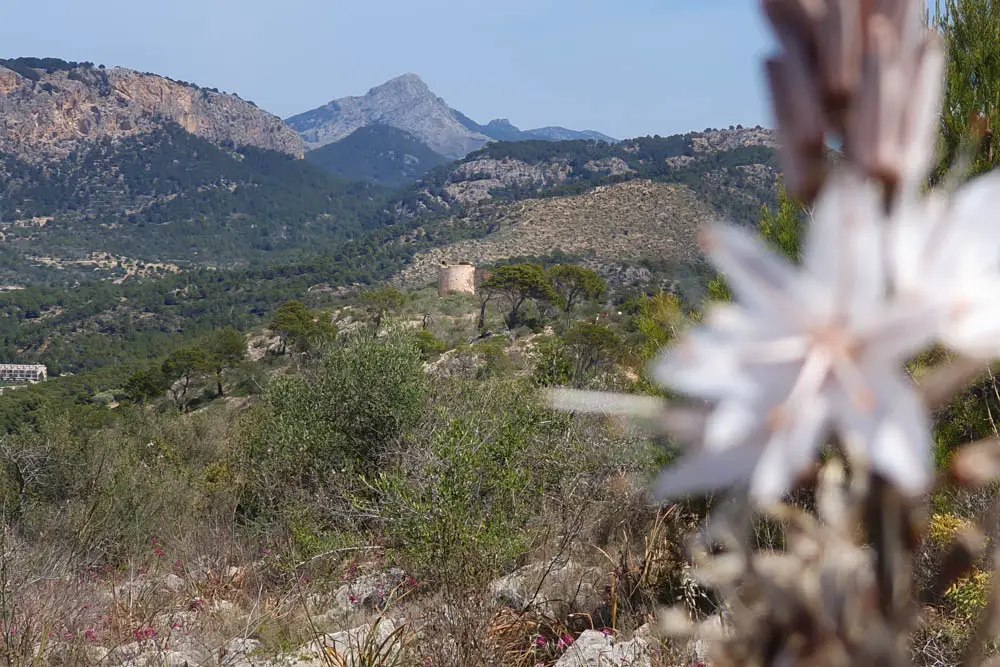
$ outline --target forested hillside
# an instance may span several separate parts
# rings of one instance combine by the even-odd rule
[[[220,267],[317,255],[386,222],[387,192],[373,186],[339,180],[309,163],[276,152],[248,147],[219,147],[170,124],[160,131],[119,141],[106,140],[57,162],[29,163],[11,156],[0,156],[0,226],[8,253],[15,249],[23,255],[76,259],[96,250],[147,260]]]
[[[323,168],[339,178],[366,181],[388,186],[401,186],[413,182],[433,168],[446,164],[451,160],[437,153],[405,131],[386,125],[373,125],[360,128],[344,139],[307,152],[305,156],[306,160]]]

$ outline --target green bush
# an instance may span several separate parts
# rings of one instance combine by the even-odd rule
[[[414,335],[415,343],[422,359],[426,361],[446,351],[447,345],[427,330],[421,330]]]
[[[299,499],[343,495],[353,474],[369,471],[388,445],[398,440],[418,421],[423,411],[425,383],[419,351],[408,338],[394,334],[384,338],[350,337],[328,349],[320,365],[302,375],[279,379],[268,385],[261,405],[251,410],[237,435],[237,454],[245,483],[242,494],[243,508],[246,515],[275,519]]]
[[[561,417],[554,420],[529,384],[512,380],[496,380],[457,388],[434,418],[425,425],[428,440],[413,444],[414,449],[387,472],[377,475],[375,485],[379,492],[370,509],[385,518],[391,540],[411,568],[450,580],[488,578],[530,551],[533,522],[547,492],[557,487],[570,460],[559,456],[556,444],[568,421]]]
[[[573,360],[566,347],[558,337],[552,337],[539,342],[537,349],[537,360],[533,372],[533,378],[536,384],[547,387],[568,385],[571,381],[573,376]]]

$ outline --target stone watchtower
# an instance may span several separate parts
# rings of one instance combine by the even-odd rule
[[[476,294],[476,271],[475,266],[468,262],[461,262],[452,266],[446,263],[441,264],[438,271],[438,287],[440,296],[453,293]]]

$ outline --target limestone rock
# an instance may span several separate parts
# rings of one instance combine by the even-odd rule
[[[175,574],[169,573],[163,579],[163,587],[169,592],[175,593],[181,591],[185,588],[186,584],[183,578]]]
[[[81,147],[105,139],[118,139],[149,133],[163,126],[164,122],[174,122],[192,134],[217,144],[258,147],[300,156],[304,153],[301,140],[275,116],[235,96],[123,68],[103,69],[84,66],[48,71],[41,69],[26,70],[39,80],[33,80],[0,64],[0,151],[31,161],[64,158]]]
[[[490,584],[490,592],[495,600],[519,610],[534,609],[546,614],[561,618],[575,612],[583,612],[593,616],[599,614],[603,603],[604,575],[600,570],[583,566],[572,561],[554,561],[530,564]]]
[[[355,580],[340,587],[335,593],[333,605],[327,615],[334,617],[360,610],[381,610],[406,580],[406,575],[404,571],[398,568],[393,568],[385,572],[359,576]]]
[[[530,165],[519,160],[484,158],[461,163],[451,174],[452,183],[446,186],[446,190],[453,198],[462,203],[474,203],[491,198],[490,190],[513,187],[533,187],[539,189],[550,188],[565,182],[572,172],[572,168],[564,162],[556,162],[539,165]]]
[[[451,158],[460,158],[486,144],[490,140],[486,135],[471,130],[459,120],[455,113],[444,101],[437,97],[416,74],[406,74],[373,88],[364,96],[337,99],[320,108],[300,114],[286,120],[287,125],[298,132],[308,148],[313,149],[341,140],[362,127],[378,124],[388,125],[408,132],[436,152]]]
[[[594,630],[585,630],[566,651],[555,664],[555,667],[603,667],[611,665],[618,667],[651,667],[652,663],[648,644],[646,639],[639,637],[623,642],[617,642],[610,636]]]
[[[361,667],[368,664],[395,664],[401,648],[401,642],[389,639],[401,626],[389,619],[383,619],[373,624],[367,624],[345,631],[327,634],[311,642],[289,655],[281,656],[278,660],[279,665],[295,665],[299,667],[327,667],[331,664],[344,665],[348,667]],[[381,659],[374,663],[365,660],[364,654],[377,650]]]

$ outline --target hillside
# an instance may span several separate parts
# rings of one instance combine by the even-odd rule
[[[188,265],[225,266],[314,255],[379,224],[384,219],[385,193],[373,186],[339,180],[316,166],[282,153],[250,147],[223,149],[173,124],[168,124],[148,133],[94,143],[61,159],[31,162],[9,155],[0,155],[0,230],[5,242],[1,255],[20,253],[25,263],[38,265],[37,257],[49,258],[57,264],[99,252],[111,252],[145,262],[166,261]]]
[[[697,245],[698,224],[716,215],[710,206],[687,186],[657,183],[647,180],[634,180],[614,185],[600,186],[585,194],[517,201],[503,207],[489,225],[494,231],[482,239],[471,239],[427,250],[416,255],[411,265],[398,275],[398,282],[409,287],[418,287],[434,281],[438,264],[466,261],[481,265],[516,256],[546,256],[558,251],[581,258],[583,263],[601,271],[624,260],[649,260],[678,265],[696,261],[700,254]],[[459,227],[475,223],[467,218],[454,221]]]
[[[344,179],[368,181],[388,186],[400,186],[416,180],[435,167],[445,164],[450,160],[437,153],[408,133],[388,125],[371,125],[360,128],[344,139],[305,153],[306,160]]]
[[[162,129],[165,123],[174,123],[197,136],[218,145],[250,146],[300,156],[304,150],[300,139],[276,117],[233,95],[119,67],[107,69],[87,63],[72,63],[54,59],[20,58],[0,61],[0,151],[25,160],[63,159],[104,139],[119,140],[149,134]]]
[[[543,257],[555,252],[567,253],[612,279],[623,264],[655,263],[663,274],[688,270],[702,261],[696,242],[697,227],[709,219],[720,218],[747,225],[756,225],[761,206],[776,204],[778,170],[773,132],[759,128],[737,128],[663,137],[646,137],[613,144],[592,141],[495,143],[461,161],[430,172],[414,189],[423,195],[409,200],[415,210],[428,205],[438,206],[438,213],[399,241],[404,244],[420,241],[428,248],[416,254],[411,265],[394,277],[402,286],[422,286],[432,281],[440,261],[490,264],[514,257]]]

